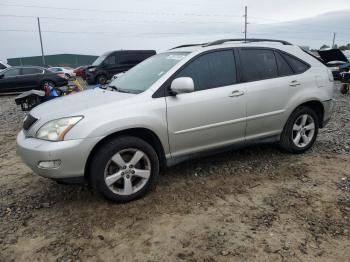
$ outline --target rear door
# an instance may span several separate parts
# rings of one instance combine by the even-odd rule
[[[2,76],[0,79],[0,92],[2,93],[19,92],[21,87],[20,74],[20,69],[18,68],[10,68],[0,73]]]
[[[290,99],[298,90],[302,86],[303,82],[290,64],[285,58],[285,53],[276,50],[265,48],[242,48],[239,50],[240,58],[241,80],[246,88],[247,110],[246,140],[277,135],[283,127],[286,107]]]
[[[179,156],[184,154],[193,153],[238,142],[244,141],[246,107],[245,109],[246,100],[244,87],[237,83],[236,67],[234,54],[232,49],[216,51],[200,55],[184,66],[174,77],[190,77],[194,80],[195,91],[191,93],[180,94],[175,96],[166,96],[169,141],[172,156]]]

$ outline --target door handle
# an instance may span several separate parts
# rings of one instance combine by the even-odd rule
[[[294,80],[290,82],[289,86],[291,86],[295,87],[301,85],[298,81]]]
[[[236,90],[232,91],[232,93],[228,96],[231,97],[238,97],[244,95],[244,91],[239,90]]]

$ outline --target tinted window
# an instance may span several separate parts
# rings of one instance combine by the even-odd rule
[[[302,73],[309,69],[309,66],[303,62],[291,56],[286,54],[282,54],[283,56],[292,68],[294,72],[298,74],[301,73]]]
[[[294,73],[292,69],[289,65],[281,55],[279,52],[275,52],[275,53],[277,64],[279,76],[284,76],[293,75]]]
[[[178,73],[175,77],[191,77],[194,82],[195,90],[203,90],[223,86],[231,85],[236,83],[236,72],[234,56],[232,50],[224,50],[226,51],[221,51],[209,53],[201,56],[197,58],[189,64],[185,66],[185,68]]]
[[[17,68],[13,68],[9,69],[4,72],[3,73],[5,78],[9,77],[13,77],[19,75],[19,69]]]
[[[273,78],[278,76],[277,71],[277,66],[276,61],[273,50],[257,49],[242,49],[240,53],[241,58],[242,68],[243,81],[253,81],[265,79]]]
[[[34,74],[38,74],[42,73],[42,70],[41,70],[37,68],[22,68],[22,75]]]
[[[123,53],[119,56],[118,57],[118,64],[136,64],[144,60],[145,59],[145,55],[141,53]]]
[[[104,62],[105,64],[110,65],[115,65],[116,63],[116,57],[114,56],[110,56],[106,58]]]

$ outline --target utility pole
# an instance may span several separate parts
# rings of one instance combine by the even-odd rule
[[[247,18],[247,6],[245,6],[245,16],[244,14],[245,20],[245,24],[244,37],[246,43],[247,37],[247,23],[248,25]]]
[[[37,17],[38,27],[39,34],[41,47],[42,59],[42,65],[45,66],[45,59],[42,40],[41,30],[40,23],[40,19],[41,18]]]
[[[336,32],[334,32],[333,37],[332,48],[336,47],[335,46],[335,42]]]

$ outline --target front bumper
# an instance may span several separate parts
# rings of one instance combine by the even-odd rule
[[[327,125],[331,118],[335,104],[335,100],[334,99],[330,99],[322,102],[324,110],[324,116],[323,120],[322,127],[325,127]]]
[[[54,142],[42,140],[34,138],[27,138],[22,130],[17,137],[17,154],[22,158],[23,162],[37,174],[44,177],[55,179],[75,178],[84,176],[85,167],[89,154],[93,148],[101,138],[90,138],[73,140]],[[39,161],[60,161],[60,165],[56,168],[44,168],[38,167]]]

